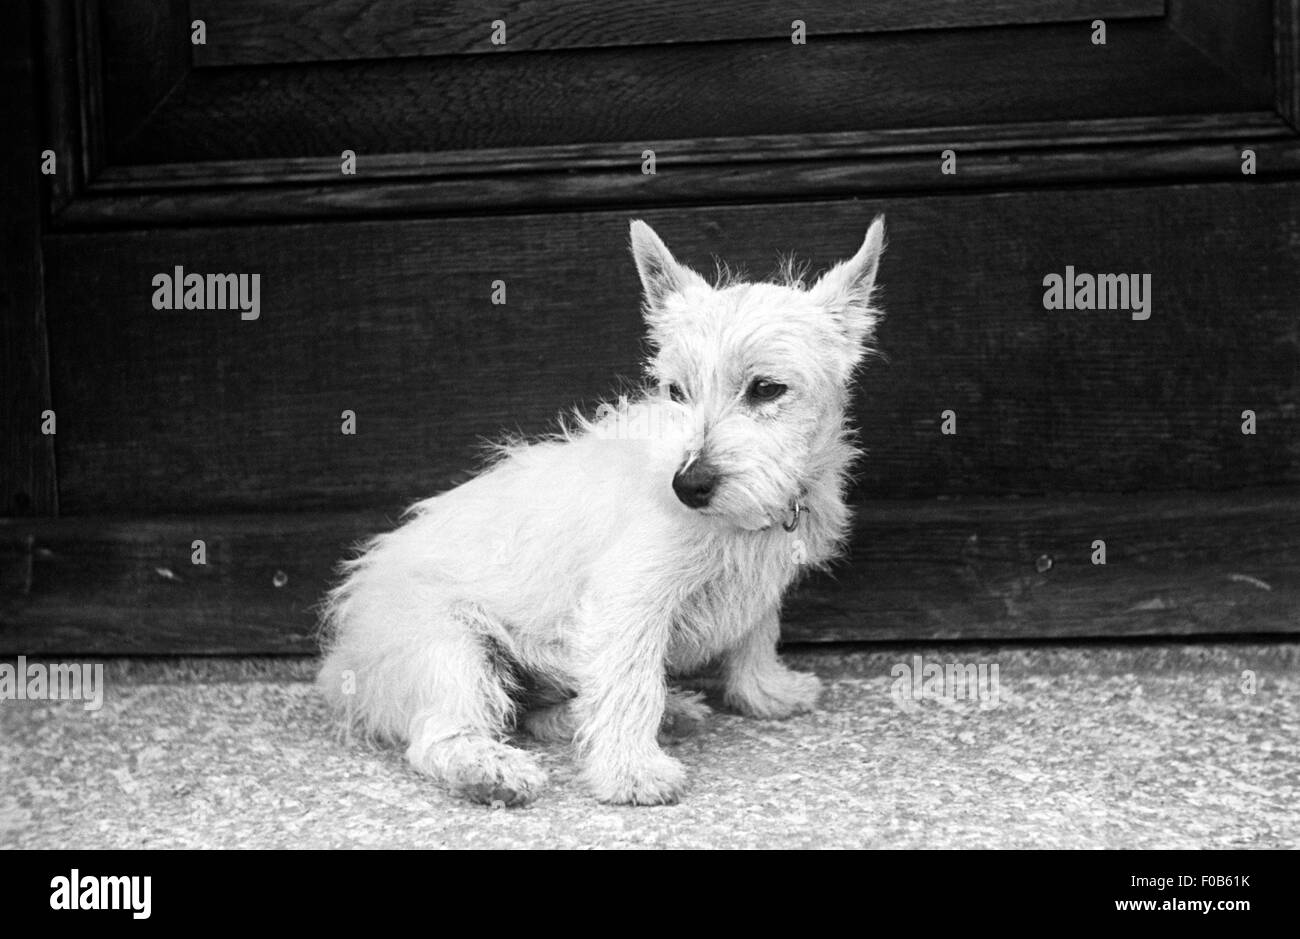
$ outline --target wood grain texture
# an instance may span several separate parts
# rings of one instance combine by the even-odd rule
[[[805,46],[744,40],[701,47],[670,46],[561,52],[195,70],[155,107],[144,125],[107,127],[113,164],[156,163],[336,155],[351,148],[362,158],[376,154],[624,141],[636,152],[675,140],[707,137],[826,133],[995,123],[1267,110],[1275,106],[1273,89],[1249,89],[1232,80],[1162,20],[1132,20],[1113,30],[1107,47],[1091,46],[1085,24],[835,38]]]
[[[3,277],[0,281],[0,515],[52,515],[58,511],[53,439],[41,433],[42,413],[51,406],[44,312],[41,249],[41,151],[57,148],[44,141],[38,131],[34,57],[36,29],[31,5],[23,4],[9,18],[0,49],[0,61],[6,93],[0,101],[0,123],[8,138],[0,163],[5,184],[0,193],[0,254],[3,258]],[[72,171],[65,162],[63,172]]]
[[[82,186],[92,180],[107,163],[110,142],[105,113],[104,75],[107,68],[104,42],[100,39],[105,27],[99,3],[72,0],[68,17],[72,48],[66,51],[73,57],[69,64],[75,66],[75,118],[79,124],[78,138],[80,145],[78,173]]]
[[[1300,491],[957,502],[870,502],[859,507],[850,554],[832,576],[816,576],[792,594],[786,605],[783,636],[787,641],[1076,638],[1167,635],[1297,634],[1300,623]],[[315,651],[315,607],[338,561],[359,538],[393,524],[383,513],[169,518],[165,520],[78,519],[0,522],[0,654],[302,653]],[[191,564],[192,540],[206,540],[208,565]],[[1091,564],[1092,542],[1106,540],[1107,564]]]
[[[411,0],[336,0],[327,4],[306,0],[191,0],[190,13],[208,24],[207,44],[193,48],[193,62],[201,67],[567,49],[768,38],[790,39],[792,19],[805,21],[810,42],[832,34],[908,30],[932,30],[964,27],[1154,17],[1164,14],[1164,0],[963,0],[882,0],[857,6],[825,0],[808,0],[796,6],[774,0],[736,0],[723,4],[701,4],[683,0],[664,0],[651,6],[632,0],[512,0],[488,6],[468,0],[432,4]],[[493,47],[490,40],[494,20],[507,23],[507,43]]]
[[[148,116],[184,79],[191,69],[190,18],[187,14],[187,0],[114,0],[105,8],[95,2],[87,5],[100,9],[102,33],[85,37],[86,42],[106,50],[102,76],[106,126],[114,128],[114,133],[126,140],[141,132]]]
[[[1274,14],[1275,0],[1235,0],[1229,5],[1216,0],[1175,0],[1169,6],[1168,21],[1173,28],[1233,80],[1259,92],[1270,92],[1274,86],[1275,65],[1274,44],[1275,19]],[[1293,0],[1277,0],[1284,5]]]
[[[107,169],[81,197],[58,214],[55,227],[65,230],[152,225],[475,214],[491,211],[568,211],[585,208],[717,204],[874,196],[884,193],[953,192],[1048,186],[1239,179],[1243,146],[1256,150],[1258,179],[1292,179],[1300,176],[1300,140],[1275,113],[1216,115],[1154,120],[1115,120],[770,138],[678,141],[657,152],[658,173],[650,178],[640,172],[640,151],[604,144],[520,150],[377,156],[364,160],[363,175],[342,177],[334,159],[289,159],[133,166]],[[951,147],[959,156],[959,172],[948,177],[939,173],[942,152]]]
[[[1300,0],[1275,0],[1274,53],[1276,64],[1276,109],[1294,130],[1300,131]]]
[[[1014,502],[865,504],[859,511],[850,561],[835,579],[813,579],[788,604],[786,638],[799,640],[1033,638],[1300,632],[1300,489],[1271,492],[1104,497]],[[1106,542],[1106,565],[1092,564],[1092,545],[1097,538]]]
[[[43,111],[44,146],[56,151],[62,171],[46,181],[49,215],[54,216],[81,191],[85,183],[91,158],[90,145],[86,139],[83,116],[83,103],[86,97],[80,85],[80,67],[79,32],[70,3],[47,3],[40,6],[40,28],[44,41],[41,47],[43,88],[37,99]],[[8,33],[16,41],[23,39],[23,33],[15,30]],[[27,40],[36,44],[36,37],[28,35]]]
[[[48,253],[52,381],[60,415],[61,498],[69,513],[273,510],[395,506],[446,487],[474,464],[481,440],[508,430],[546,432],[558,411],[608,395],[618,376],[636,376],[642,351],[637,281],[625,248],[628,212],[601,212],[392,222],[173,230],[53,236]],[[878,335],[889,362],[874,362],[862,375],[855,413],[868,449],[855,498],[1239,488],[1300,483],[1300,349],[1295,300],[1300,294],[1300,182],[1051,191],[658,210],[643,213],[685,262],[711,271],[713,253],[763,276],[785,250],[824,266],[854,251],[871,216],[887,212],[891,243],[880,272],[887,318]],[[261,273],[261,320],[242,323],[237,312],[162,312],[151,309],[151,277],[178,264],[190,271]],[[1150,321],[1135,323],[1125,311],[1044,311],[1042,278],[1069,265],[1083,272],[1151,273],[1154,298]],[[958,436],[939,434],[940,414],[957,411]],[[491,283],[506,280],[509,304],[490,305]],[[358,435],[339,433],[343,409],[357,412]],[[1239,432],[1244,409],[1258,414],[1258,435]]]
[[[1056,150],[1069,152],[1160,144],[1172,149],[1188,144],[1259,139],[1291,141],[1297,136],[1277,113],[1270,111],[1135,117],[851,131],[841,133],[710,137],[676,140],[659,155],[659,165],[677,169],[699,165],[713,169],[750,163],[872,160],[884,156],[933,156],[942,148],[952,147],[964,154]],[[511,174],[536,174],[628,168],[628,143],[615,143],[555,144],[538,147],[375,154],[365,159],[363,179],[488,178],[496,180]],[[340,177],[337,158],[298,157],[163,164],[127,164],[105,168],[94,181],[97,192],[329,182],[349,187],[362,180]]]

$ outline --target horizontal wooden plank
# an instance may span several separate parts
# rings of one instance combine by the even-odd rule
[[[811,580],[790,601],[788,638],[803,641],[879,639],[1013,639],[1084,638],[1253,633],[1300,633],[1300,488],[1205,495],[1197,493],[996,501],[866,504],[859,508],[850,562],[833,578]],[[1106,565],[1093,564],[1094,542],[1105,541]]]
[[[639,287],[625,247],[629,212],[604,212],[433,220],[62,235],[47,240],[48,303],[62,505],[71,514],[393,506],[437,490],[474,464],[481,440],[510,429],[539,434],[573,402],[593,403],[640,369]],[[855,414],[870,455],[859,470],[859,498],[1236,488],[1300,483],[1296,298],[1300,293],[1300,183],[1240,183],[1184,187],[1099,189],[661,210],[643,213],[684,261],[710,271],[714,254],[763,275],[786,250],[824,266],[855,249],[871,216],[887,212],[891,241],[880,274],[887,315],[878,339],[889,361],[872,363],[861,376]],[[1150,320],[1135,323],[1127,312],[1045,311],[1042,279],[1070,265],[1083,272],[1149,272],[1155,292]],[[260,273],[261,319],[244,323],[236,312],[155,311],[150,280],[178,264],[192,272]],[[949,408],[958,414],[958,435],[939,434],[940,414]],[[357,412],[358,435],[339,433],[343,409]],[[1258,434],[1243,437],[1240,413],[1257,413]],[[507,281],[508,304],[489,302],[495,279]]]
[[[657,172],[653,177],[641,173],[642,149],[631,145],[591,144],[527,149],[379,155],[364,158],[359,175],[340,175],[336,159],[303,158],[127,166],[107,168],[90,188],[53,219],[60,230],[325,218],[465,214],[492,211],[570,210],[613,205],[622,207],[741,202],[839,197],[898,192],[1007,189],[1030,186],[1240,179],[1242,148],[1255,150],[1258,180],[1300,177],[1300,139],[1275,113],[1117,119],[794,136],[670,141],[656,146]],[[951,148],[958,158],[958,173],[941,174],[942,153]]]
[[[116,109],[110,104],[136,87],[111,81],[126,50],[108,45],[107,132],[112,164],[335,156],[347,148],[364,155],[624,141],[639,145],[705,137],[827,133],[885,129],[1266,110],[1275,106],[1272,90],[1242,87],[1164,21],[1142,19],[1113,28],[1107,46],[1092,46],[1086,24],[833,38],[802,46],[772,42],[730,42],[701,47],[658,45],[634,49],[365,61],[256,68],[197,69],[162,97],[141,124],[132,108]]]
[[[327,5],[310,0],[190,0],[190,16],[206,22],[207,42],[193,49],[193,62],[201,67],[497,52],[511,52],[767,38],[790,39],[792,19],[804,20],[810,41],[832,34],[1060,22],[1162,16],[1165,0],[928,0],[877,0],[871,4],[851,5],[829,0],[807,0],[796,7],[774,0],[739,0],[703,5],[687,0],[665,0],[649,7],[634,0],[507,1],[488,6],[469,0],[453,0],[432,4],[411,0],[335,0]],[[493,45],[491,37],[495,20],[506,23],[505,43]]]
[[[940,149],[951,147],[964,154],[1013,152],[1033,155],[1046,150],[1077,152],[1157,145],[1170,149],[1199,143],[1262,140],[1294,141],[1296,133],[1277,113],[1270,111],[1175,115],[872,130],[815,134],[710,137],[659,142],[658,165],[677,169],[699,165],[714,170],[751,163],[809,163],[923,155],[931,157]],[[604,169],[627,169],[631,145],[619,142],[476,150],[374,154],[366,158],[362,177],[342,177],[336,158],[297,157],[159,164],[133,164],[105,167],[91,185],[98,192],[233,186],[264,186],[297,183],[332,183],[348,186],[366,179],[393,180],[445,177],[498,179],[511,174],[575,173]],[[635,163],[639,172],[641,156],[638,150]]]
[[[873,502],[860,506],[850,554],[832,577],[815,577],[787,602],[784,637],[789,641],[979,639],[1045,639],[1171,635],[1194,636],[1300,632],[1300,491],[1097,497],[1057,500]],[[314,651],[315,605],[337,561],[357,538],[392,525],[381,513],[114,520],[97,518],[0,522],[0,654],[297,653]],[[206,541],[207,566],[191,564],[192,540]],[[1106,565],[1091,563],[1095,539],[1106,541]]]

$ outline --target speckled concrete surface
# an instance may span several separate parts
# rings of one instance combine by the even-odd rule
[[[673,749],[691,770],[691,790],[679,806],[637,809],[596,805],[578,787],[565,749],[536,747],[553,780],[538,802],[525,810],[496,810],[460,803],[408,770],[399,755],[336,741],[309,683],[311,660],[111,662],[103,709],[88,713],[76,702],[0,701],[0,846],[27,848],[190,847],[860,847],[887,848],[1032,847],[1297,847],[1300,843],[1300,645],[1234,645],[1024,648],[892,648],[867,652],[798,652],[789,657],[826,677],[829,690],[818,712],[787,722],[764,722],[718,713],[702,734]],[[925,700],[905,710],[892,697],[892,668],[918,654],[927,662],[998,664],[998,706]],[[1255,675],[1255,693],[1245,692],[1247,670]]]

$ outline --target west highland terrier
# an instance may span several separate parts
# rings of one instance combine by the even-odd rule
[[[803,570],[826,565],[845,541],[849,518],[843,497],[855,452],[846,413],[854,370],[867,350],[879,314],[871,300],[884,236],[883,219],[875,219],[858,253],[806,287],[790,267],[779,283],[709,282],[675,259],[648,224],[633,221],[630,242],[642,285],[651,357],[645,391],[601,408],[594,419],[574,418],[549,440],[503,444],[498,458],[474,480],[412,506],[402,527],[370,540],[328,597],[322,626],[327,650],[318,685],[355,731],[404,745],[411,766],[475,801],[519,806],[535,798],[547,778],[531,754],[504,741],[516,724],[541,740],[574,742],[585,782],[599,801],[645,805],[676,802],[684,788],[685,768],[659,745],[698,726],[710,712],[699,696],[669,688],[668,679],[717,662],[728,706],[755,718],[783,718],[815,708],[821,687],[817,676],[787,669],[778,658],[779,612],[784,592]]]

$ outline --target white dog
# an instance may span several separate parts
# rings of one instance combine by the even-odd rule
[[[668,689],[667,678],[719,661],[728,705],[750,715],[777,719],[814,708],[821,686],[816,676],[788,670],[777,658],[781,597],[802,570],[831,560],[845,537],[849,515],[842,498],[855,452],[846,415],[850,385],[879,315],[871,300],[884,235],[883,220],[876,218],[858,252],[807,288],[789,272],[782,283],[709,282],[676,261],[649,225],[632,222],[631,245],[644,290],[644,309],[653,351],[647,390],[538,443],[508,443],[492,466],[462,486],[412,506],[405,525],[368,543],[327,599],[323,624],[327,652],[318,685],[354,730],[405,745],[409,764],[474,800],[518,805],[535,798],[546,777],[531,755],[503,741],[518,719],[535,737],[574,740],[588,786],[602,802],[643,804],[673,803],[684,789],[684,767],[659,747],[659,731],[688,730],[709,712],[698,698]]]

